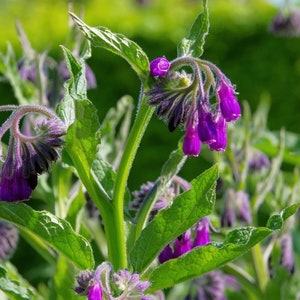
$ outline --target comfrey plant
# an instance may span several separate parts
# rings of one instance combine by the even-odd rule
[[[1,72],[12,85],[20,105],[3,105],[1,111],[10,111],[11,115],[0,128],[0,136],[4,142],[9,132],[7,148],[3,142],[0,190],[0,290],[12,299],[77,299],[82,296],[89,300],[110,299],[228,299],[242,295],[243,299],[261,299],[288,292],[277,281],[287,282],[297,270],[293,254],[292,230],[297,210],[298,174],[296,169],[289,182],[284,182],[281,167],[284,157],[298,162],[300,156],[291,156],[285,146],[283,134],[274,136],[265,128],[258,128],[265,116],[258,121],[250,116],[249,108],[244,104],[244,117],[236,96],[235,87],[227,76],[214,64],[201,58],[209,26],[207,1],[203,1],[203,10],[192,25],[189,35],[179,43],[177,57],[169,60],[162,56],[150,61],[144,51],[135,43],[123,35],[114,33],[104,27],[91,27],[71,12],[71,18],[80,34],[78,46],[71,50],[61,45],[65,60],[56,62],[32,50],[22,30],[18,27],[22,45],[28,50],[22,60],[16,60],[11,47],[2,57]],[[88,98],[87,89],[96,86],[86,61],[91,55],[91,46],[101,47],[125,59],[137,74],[141,84],[140,96],[136,104],[135,120],[131,125],[134,103],[130,97],[121,98],[100,123],[94,104]],[[141,140],[154,113],[167,123],[169,130],[183,129],[184,135],[163,166],[155,181],[144,183],[138,191],[131,191],[128,180]],[[213,165],[189,183],[179,173],[187,160],[201,152],[201,158],[209,158]],[[31,253],[33,248],[42,262],[29,266],[30,272],[25,272],[18,265],[17,256],[24,252]],[[61,85],[54,85],[46,60],[51,62],[51,70],[59,71]],[[272,148],[266,137],[280,142]],[[15,250],[16,260],[10,258]],[[31,62],[36,67],[27,69]],[[251,253],[252,261],[247,260]]]

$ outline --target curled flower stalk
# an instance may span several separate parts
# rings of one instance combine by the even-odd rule
[[[51,163],[57,160],[64,142],[62,138],[65,134],[65,127],[61,120],[51,111],[44,107],[35,105],[17,106],[1,106],[0,111],[11,110],[12,112],[10,117],[2,126],[0,130],[0,140],[7,131],[11,132],[6,155],[2,165],[0,187],[0,201],[14,202],[19,201],[28,200],[37,185],[38,174],[41,174],[49,170]],[[43,117],[37,119],[36,114]],[[21,122],[24,130],[20,130]],[[34,120],[35,128],[31,127]],[[3,157],[2,152],[1,148],[1,157]]]
[[[235,96],[235,88],[227,77],[213,64],[207,61],[192,57],[179,57],[170,62],[163,58],[157,58],[150,63],[150,73],[154,78],[155,82],[150,90],[147,94],[148,98],[148,104],[156,107],[156,114],[167,123],[170,132],[174,131],[177,127],[183,127],[185,130],[185,136],[183,140],[183,152],[189,156],[198,156],[201,149],[201,143],[207,144],[211,150],[218,151],[224,151],[227,143],[226,128],[227,122],[235,121],[241,116],[241,110],[238,101]]]

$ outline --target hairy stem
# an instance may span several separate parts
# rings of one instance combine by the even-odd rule
[[[112,206],[113,204],[114,222],[119,234],[114,238],[114,245],[118,250],[118,257],[109,257],[110,261],[112,262],[115,269],[123,268],[127,268],[127,256],[125,239],[124,208],[124,198],[127,186],[128,179],[136,153],[141,141],[142,137],[154,111],[154,108],[148,106],[145,102],[146,99],[141,92],[141,100],[139,109],[134,123],[128,138],[120,163],[116,178]]]

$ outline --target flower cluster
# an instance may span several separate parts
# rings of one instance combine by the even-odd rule
[[[87,295],[89,300],[94,300],[109,299],[113,300],[116,299],[120,300],[125,299],[147,299],[143,292],[150,286],[150,282],[140,280],[140,277],[138,273],[133,274],[126,270],[119,270],[117,273],[113,272],[112,266],[108,262],[104,262],[98,266],[94,273],[88,270],[82,272],[77,278],[78,287],[77,285],[74,290],[77,294],[82,296]],[[118,296],[114,297],[113,294],[117,291]]]
[[[166,208],[171,205],[174,199],[179,195],[181,191],[186,191],[190,189],[190,185],[187,181],[182,178],[178,176],[174,176],[170,183],[169,187],[165,189],[163,193],[159,195],[153,204],[150,214],[150,220],[154,218],[158,211]],[[156,189],[157,185],[156,183],[148,181],[147,183],[141,185],[140,190],[132,191],[133,199],[129,205],[129,210],[136,211],[142,207],[149,198],[152,192]]]
[[[175,258],[177,258],[193,249],[193,248],[206,245],[206,244],[210,243],[210,229],[211,225],[208,217],[204,217],[197,222],[196,226],[192,229],[188,230],[178,237],[177,237],[173,243],[173,249],[169,243],[164,249],[163,249],[158,258],[160,263],[163,263],[168,260]],[[194,230],[195,236],[192,235]]]
[[[167,122],[170,132],[174,131],[178,126],[183,125],[185,128],[185,136],[183,142],[183,150],[186,155],[191,156],[198,156],[201,149],[201,142],[207,144],[211,150],[220,151],[224,151],[227,143],[226,128],[226,123],[237,120],[241,114],[241,110],[238,102],[235,96],[235,88],[227,77],[214,65],[207,61],[191,57],[180,57],[170,62],[165,58],[157,58],[150,63],[150,74],[156,79],[148,94],[148,104],[156,107],[156,114]]]
[[[2,106],[0,110],[11,110],[13,111],[9,119],[5,121],[0,130],[0,140],[7,131],[10,130],[10,138],[8,147],[6,157],[2,165],[0,187],[0,201],[5,201],[12,202],[26,200],[30,198],[32,192],[35,188],[37,184],[37,176],[48,170],[51,163],[57,159],[63,144],[62,136],[65,134],[65,127],[61,120],[51,111],[41,106],[32,105],[20,106],[14,106]],[[44,116],[42,119],[30,118],[29,113],[37,113]],[[31,126],[32,120],[37,120],[35,127],[35,135],[33,135]],[[23,123],[24,132],[20,132],[20,123],[23,118],[25,119]]]

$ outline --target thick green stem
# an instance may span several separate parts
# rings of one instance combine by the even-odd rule
[[[145,99],[142,99],[138,113],[128,138],[120,163],[116,178],[113,199],[113,211],[114,223],[118,234],[114,237],[114,241],[111,241],[114,247],[117,247],[117,256],[109,256],[109,259],[112,263],[115,269],[124,268],[128,267],[127,264],[127,256],[125,238],[124,209],[124,198],[127,186],[127,183],[132,164],[143,135],[155,108],[150,107],[145,104]]]

